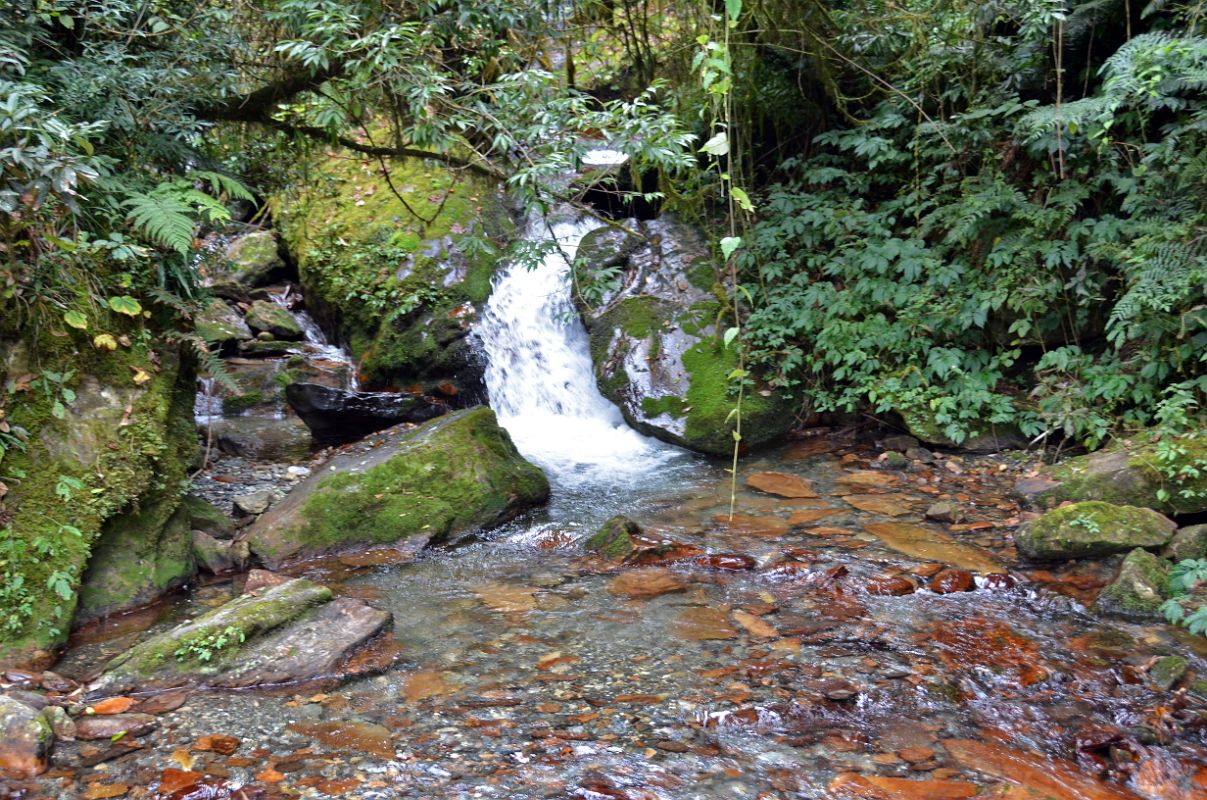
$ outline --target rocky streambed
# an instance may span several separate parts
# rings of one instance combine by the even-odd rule
[[[1020,558],[1013,542],[1034,515],[1014,500],[1014,483],[1032,472],[1029,463],[999,457],[935,455],[915,446],[912,458],[827,434],[792,442],[743,465],[732,519],[727,475],[710,463],[686,458],[619,490],[556,490],[552,506],[525,514],[479,542],[422,552],[362,551],[298,563],[268,586],[236,580],[211,584],[174,603],[81,635],[56,670],[66,678],[8,673],[6,694],[65,708],[46,717],[77,738],[58,741],[50,772],[5,784],[10,795],[30,797],[535,797],[1192,798],[1206,791],[1207,646],[1177,629],[1092,611],[1124,555],[1040,564]],[[362,608],[363,626],[337,625],[348,641],[380,628],[391,643],[363,660],[315,670],[311,681],[248,694],[216,687],[242,685],[229,677],[288,660],[263,638],[244,665],[217,657],[206,680],[176,681],[130,668],[166,641],[180,648],[180,622],[218,614],[225,630],[233,606],[264,601],[283,591],[298,593],[304,621],[341,608]],[[83,692],[70,689],[106,664],[111,666]]]

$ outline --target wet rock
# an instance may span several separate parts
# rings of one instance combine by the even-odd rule
[[[622,561],[637,549],[632,538],[641,534],[641,527],[627,516],[617,515],[607,520],[584,544],[585,549],[613,561]]]
[[[978,796],[979,788],[971,782],[947,780],[915,780],[906,778],[848,773],[841,773],[830,782],[828,789],[834,798],[865,798],[869,800],[961,800]]]
[[[241,316],[224,301],[216,299],[194,318],[194,326],[197,334],[206,341],[221,348],[229,348],[244,340],[249,340],[253,338],[251,330]]]
[[[757,562],[753,557],[735,553],[715,553],[696,556],[689,558],[687,563],[706,569],[728,572],[754,570],[757,566]]]
[[[868,581],[865,588],[868,593],[873,595],[894,596],[902,596],[914,593],[917,587],[914,582],[902,576],[892,576],[886,577],[874,578]]]
[[[607,227],[586,234],[580,245],[575,265],[579,281],[592,284],[599,269],[620,269],[620,289],[605,296],[598,307],[589,308],[578,296],[579,310],[590,335],[590,350],[600,391],[619,407],[628,423],[645,434],[701,452],[723,455],[732,451],[734,423],[731,413],[735,399],[727,389],[727,377],[737,365],[737,352],[724,346],[716,326],[719,307],[711,289],[716,281],[714,260],[698,230],[666,217],[651,222],[627,222],[648,237],[644,241]],[[742,445],[756,447],[776,441],[789,431],[794,418],[786,401],[768,390],[748,392],[742,406]]]
[[[927,588],[934,593],[943,594],[972,591],[975,587],[975,582],[971,573],[965,570],[953,569],[944,569],[928,582]]]
[[[920,462],[924,464],[928,464],[934,462],[934,455],[928,450],[921,447],[915,447],[907,450],[905,454],[912,461]]]
[[[880,442],[880,446],[886,450],[904,452],[920,446],[919,440],[912,436],[901,434],[887,436]]]
[[[549,483],[541,470],[523,459],[490,408],[478,407],[448,414],[414,429],[395,428],[383,433],[369,452],[353,450],[337,455],[293,490],[244,532],[253,553],[271,568],[292,561],[349,548],[398,543],[415,535],[437,540],[494,526],[549,498]]]
[[[990,553],[977,547],[957,541],[949,535],[933,527],[897,522],[884,522],[866,524],[864,529],[880,539],[889,547],[917,558],[945,563],[960,568],[980,573],[1002,572],[1004,566]]]
[[[244,319],[247,325],[251,330],[259,332],[267,332],[277,339],[295,341],[304,338],[304,331],[295,317],[285,308],[272,302],[264,300],[257,300],[252,303]]]
[[[724,514],[718,514],[713,517],[714,523],[720,527],[737,534],[755,536],[763,538],[776,539],[786,536],[790,532],[791,527],[787,520],[779,517],[736,514],[731,517]]]
[[[31,777],[45,772],[49,765],[49,757],[54,741],[53,732],[45,717],[36,709],[5,696],[0,696],[0,772],[17,777]]]
[[[284,271],[286,265],[281,257],[276,234],[271,230],[251,232],[238,237],[229,243],[224,253],[226,264],[223,268],[207,268],[207,284],[212,285],[231,285],[248,289],[264,285],[277,274]]]
[[[248,572],[243,589],[243,593],[252,593],[257,592],[280,585],[289,581],[290,578],[272,572],[267,570],[257,569],[253,569]]]
[[[1165,691],[1169,690],[1181,680],[1189,669],[1189,661],[1181,656],[1165,656],[1158,659],[1149,671],[1149,679],[1156,688]]]
[[[909,508],[899,496],[876,494],[853,494],[844,496],[843,500],[857,509],[870,513],[886,516],[903,516],[911,513]]]
[[[273,500],[273,492],[269,489],[263,489],[235,496],[233,502],[236,512],[244,515],[255,516],[266,512]]]
[[[118,736],[136,737],[155,729],[159,724],[157,718],[148,714],[132,713],[78,717],[75,722],[77,739],[86,741],[102,739],[112,739]]]
[[[47,706],[42,712],[57,739],[61,740],[72,741],[76,739],[76,726],[74,721],[63,708],[56,706]]]
[[[1185,451],[1163,470],[1167,474],[1176,474],[1191,466],[1180,482],[1172,481],[1156,465],[1161,463],[1155,444],[1121,445],[1044,467],[1039,476],[1020,480],[1015,486],[1015,491],[1030,502],[1053,505],[1065,501],[1100,500],[1115,504],[1150,508],[1166,514],[1183,515],[1207,511],[1207,470],[1193,468],[1195,461],[1207,458],[1207,437],[1186,437],[1178,441]]]
[[[14,687],[3,690],[0,695],[39,711],[52,704],[50,698],[46,695],[39,692],[18,687]]]
[[[813,489],[810,481],[801,477],[781,472],[761,472],[750,475],[746,481],[748,487],[761,492],[787,498],[817,498],[817,494]]]
[[[51,671],[44,671],[41,675],[41,686],[51,692],[70,692],[79,687],[78,682],[70,678]]]
[[[352,442],[400,423],[422,423],[445,414],[450,410],[448,404],[441,400],[415,393],[356,392],[334,388],[314,383],[293,383],[286,387],[285,396],[288,403],[305,423],[316,441],[324,444]]]
[[[818,688],[822,695],[828,699],[836,701],[844,701],[852,699],[858,696],[858,690],[850,681],[839,678],[835,678],[823,682]]]
[[[203,532],[194,530],[192,534],[193,554],[200,568],[210,573],[215,574],[242,569],[246,564],[249,557],[247,541],[220,541]]]
[[[1175,562],[1188,559],[1202,559],[1207,558],[1207,524],[1184,527],[1176,531],[1170,541],[1161,552],[1162,556]]]
[[[910,465],[910,458],[897,451],[888,451],[882,455],[880,461],[886,468],[896,470],[904,469]]]
[[[1125,558],[1115,579],[1101,592],[1093,608],[1100,613],[1115,615],[1131,618],[1152,618],[1158,615],[1157,609],[1166,598],[1166,589],[1171,563],[1145,550],[1137,548]]]
[[[723,640],[736,638],[737,632],[732,625],[726,612],[718,608],[706,607],[692,607],[683,611],[676,620],[674,628],[677,635],[693,641]]]
[[[259,416],[236,416],[214,421],[209,425],[218,448],[222,452],[252,460],[265,461],[286,461],[303,459],[309,455],[313,440],[308,429],[300,419],[292,416],[284,419]]]
[[[625,571],[608,583],[607,589],[610,594],[635,599],[651,598],[665,594],[685,591],[688,583],[668,569],[657,567],[650,567]]]
[[[963,516],[958,506],[951,502],[945,501],[942,501],[931,504],[927,509],[925,513],[926,518],[933,521],[945,523],[954,523],[959,521]]]
[[[1089,501],[1063,506],[1048,512],[1015,533],[1015,541],[1020,553],[1034,560],[1058,560],[1099,556],[1127,552],[1135,548],[1159,549],[1171,541],[1176,527],[1172,521],[1152,510],[1130,506],[1118,506],[1099,501]]]
[[[1010,748],[994,742],[950,739],[943,742],[945,749],[964,767],[997,777],[1023,787],[1036,795],[1054,800],[1140,800],[1139,796],[1127,789],[1102,782],[1082,773],[1070,762]]]
[[[293,579],[252,594],[246,593],[196,619],[145,640],[106,664],[101,676],[87,686],[88,696],[105,696],[129,691],[184,687],[243,688],[288,683],[335,674],[336,667],[352,653],[378,635],[391,621],[391,615],[350,598],[332,599],[328,589],[303,579]]]
[[[200,531],[220,540],[230,539],[234,535],[233,522],[229,516],[207,501],[195,495],[188,495],[180,503],[189,531]]]

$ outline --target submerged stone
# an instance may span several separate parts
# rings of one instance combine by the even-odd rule
[[[1173,536],[1176,527],[1172,521],[1147,508],[1114,505],[1099,501],[1088,501],[1060,507],[1048,512],[1015,533],[1015,542],[1021,554],[1036,560],[1055,560],[1101,556],[1130,551],[1136,547],[1154,549],[1164,547]]]
[[[1167,599],[1166,589],[1171,563],[1143,549],[1136,548],[1125,558],[1115,579],[1100,594],[1093,609],[1101,613],[1141,619],[1158,617],[1158,607]]]
[[[270,567],[348,548],[394,543],[419,535],[436,540],[492,527],[549,498],[549,484],[542,470],[523,459],[490,408],[478,407],[447,415],[410,430],[399,427],[384,433],[379,445],[366,452],[355,450],[338,455],[293,489],[289,495],[257,520],[244,534],[253,553]]]
[[[942,531],[932,527],[907,523],[887,522],[865,524],[865,530],[878,538],[891,548],[918,558],[946,563],[964,569],[984,574],[1003,571],[1003,565],[990,553],[976,546],[958,541]]]

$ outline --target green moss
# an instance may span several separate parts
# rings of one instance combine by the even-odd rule
[[[264,402],[264,398],[263,393],[256,391],[224,398],[222,402],[223,413],[231,415],[236,415]]]
[[[584,548],[612,561],[621,561],[636,548],[631,537],[640,533],[640,527],[631,519],[621,514],[608,519],[584,544]]]
[[[1055,502],[1099,499],[1118,504],[1143,506],[1169,514],[1179,515],[1207,511],[1207,437],[1185,437],[1165,446],[1164,451],[1171,457],[1167,464],[1159,444],[1117,445],[1088,455],[1071,458],[1044,469],[1045,475],[1059,485],[1038,495],[1037,499]]]
[[[737,354],[715,339],[702,341],[685,352],[681,360],[691,376],[686,400],[690,409],[686,418],[685,437],[697,447],[707,452],[724,453],[731,451],[737,423],[729,414],[736,406],[736,396],[731,392],[729,376],[738,366]],[[776,397],[765,397],[748,389],[745,393],[741,410],[742,441],[745,446],[756,447],[776,439],[791,425],[791,417]]]
[[[1014,538],[1020,553],[1032,559],[1053,560],[1099,556],[1130,551],[1137,547],[1156,549],[1166,546],[1175,532],[1170,521],[1150,509],[1116,505],[1099,501],[1089,501],[1063,506],[1048,512],[1019,531]]]
[[[37,363],[17,353],[9,365],[16,373],[86,369],[70,381],[78,397],[62,421],[50,414],[50,401],[41,390],[11,396],[7,409],[10,420],[31,433],[27,451],[8,454],[3,463],[4,474],[26,474],[5,499],[11,516],[5,546],[28,552],[39,549],[43,555],[17,559],[6,583],[11,587],[19,574],[30,607],[0,634],[0,662],[18,660],[36,650],[49,649],[64,641],[74,614],[80,577],[105,522],[145,498],[177,491],[186,465],[195,455],[197,442],[191,414],[195,388],[192,370],[171,351],[158,351],[161,368],[154,369],[150,340],[131,329],[132,346],[107,353],[94,350],[85,336],[54,337],[47,334],[25,347],[39,355]],[[69,576],[70,596],[62,598],[46,584],[53,573]],[[65,500],[57,491],[60,475],[79,480],[84,485]],[[140,387],[133,384],[134,367],[150,372],[152,379]],[[107,319],[105,328],[121,333],[123,320]]]
[[[1095,609],[1103,613],[1139,618],[1154,618],[1158,616],[1158,608],[1166,598],[1166,589],[1171,563],[1142,549],[1134,549],[1124,560],[1114,581],[1103,590],[1095,604]]]

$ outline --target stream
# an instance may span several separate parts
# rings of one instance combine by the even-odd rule
[[[161,717],[161,729],[117,760],[49,772],[42,784],[79,797],[91,783],[122,781],[135,797],[250,797],[695,799],[730,798],[1174,798],[1207,797],[1207,747],[1203,698],[1155,689],[1145,671],[1157,655],[1183,654],[1200,676],[1207,675],[1206,644],[1165,627],[1099,620],[1082,603],[1106,578],[1086,566],[1043,572],[1018,564],[1009,533],[1022,516],[1008,489],[1025,465],[998,456],[937,456],[903,470],[885,469],[873,444],[829,430],[741,460],[731,519],[731,484],[724,466],[639,435],[596,390],[585,335],[570,304],[566,262],[556,252],[535,269],[504,269],[479,327],[492,406],[522,453],[547,471],[554,489],[550,503],[469,544],[426,552],[412,563],[354,567],[332,558],[295,571],[392,612],[402,655],[389,671],[322,691],[200,695]],[[146,634],[208,609],[239,593],[236,583],[220,582],[77,639],[57,669],[78,679]],[[606,519],[623,512],[664,546],[650,550],[635,570],[584,556],[580,544]],[[971,511],[962,522],[940,526],[924,523],[923,512],[937,500],[953,500]],[[204,772],[206,793],[170,793],[172,769]],[[563,220],[551,229],[569,255],[593,223]],[[949,565],[981,572],[971,591],[945,592]],[[201,736],[237,736],[233,754],[198,748]],[[812,491],[760,492],[746,482],[761,485],[809,486]]]

